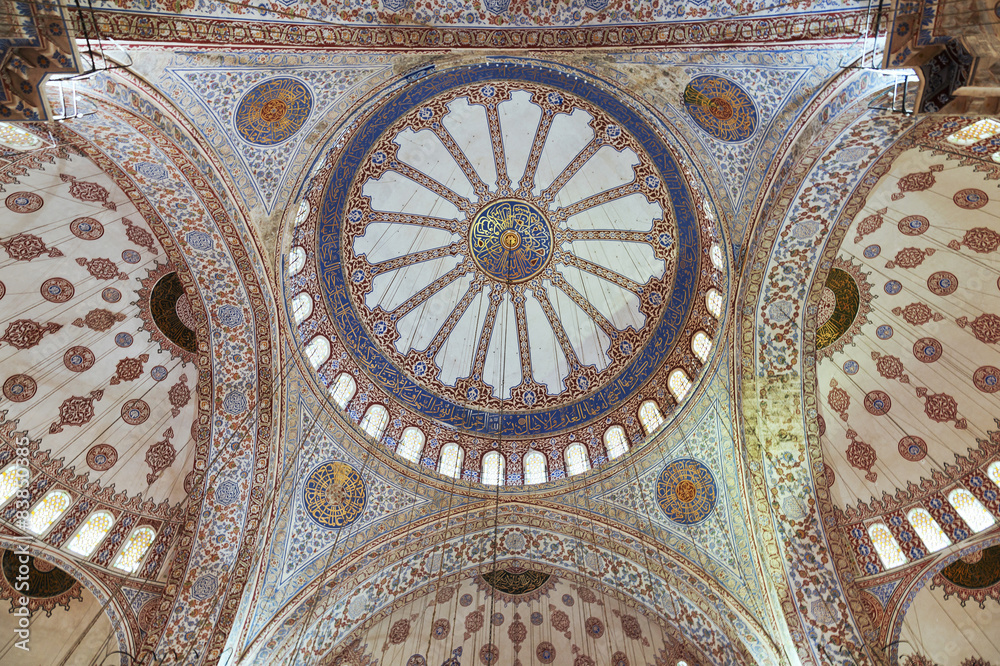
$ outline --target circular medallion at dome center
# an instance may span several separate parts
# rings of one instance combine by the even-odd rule
[[[518,283],[528,281],[540,274],[547,264],[553,252],[553,236],[550,226],[543,213],[531,203],[517,200],[499,200],[488,204],[478,212],[469,228],[469,245],[473,259],[482,271],[493,279],[503,282]]]

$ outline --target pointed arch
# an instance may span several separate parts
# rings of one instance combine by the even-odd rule
[[[604,441],[609,459],[615,459],[623,455],[629,450],[629,446],[626,434],[623,428],[617,424],[605,430]]]
[[[357,386],[353,376],[346,372],[342,372],[337,378],[331,391],[331,396],[335,404],[344,410],[357,391]]]
[[[591,467],[590,459],[586,449],[581,443],[574,443],[567,447],[565,451],[565,456],[567,472],[567,476],[573,476],[588,471]]]
[[[525,476],[524,477],[526,485],[531,485],[544,483],[548,480],[547,475],[547,468],[545,455],[537,450],[531,450],[525,454],[523,463]]]
[[[641,423],[646,434],[650,435],[657,431],[664,422],[664,418],[657,403],[652,400],[647,400],[640,405],[638,416]]]
[[[424,434],[419,428],[413,427],[408,427],[402,431],[401,438],[396,450],[397,455],[411,462],[418,462],[426,439]]]
[[[487,485],[502,485],[505,478],[505,462],[502,455],[496,451],[490,451],[483,455],[482,463],[481,478],[483,483]]]
[[[464,460],[464,452],[458,444],[454,443],[446,443],[442,449],[439,462],[439,472],[444,475],[453,478],[459,478],[461,474],[462,464]]]

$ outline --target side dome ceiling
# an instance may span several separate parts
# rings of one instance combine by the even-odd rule
[[[453,68],[434,73],[373,105],[323,167],[293,237],[294,276],[287,286],[291,317],[320,382],[334,390],[350,376],[351,389],[341,406],[369,434],[421,466],[441,471],[446,444],[459,445],[461,462],[447,474],[477,481],[492,473],[505,486],[562,478],[571,472],[578,455],[587,469],[616,457],[675,416],[708,358],[719,323],[724,265],[712,212],[662,128],[643,110],[622,102],[612,89],[570,70],[506,63]],[[541,453],[542,477],[522,467],[522,455],[533,450]],[[483,455],[492,449],[500,452],[502,471],[491,473]]]

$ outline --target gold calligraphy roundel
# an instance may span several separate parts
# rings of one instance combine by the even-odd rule
[[[325,463],[316,468],[307,478],[304,488],[304,505],[310,516],[321,525],[330,528],[340,528],[349,525],[358,519],[366,504],[367,492],[360,474],[348,464],[334,461]]]

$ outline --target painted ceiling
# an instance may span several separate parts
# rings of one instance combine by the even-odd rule
[[[66,657],[130,664],[125,652],[169,663],[406,664],[882,664],[981,666],[1000,663],[995,643],[1000,535],[999,427],[995,421],[998,210],[996,138],[958,147],[945,138],[974,118],[909,118],[869,109],[868,104],[894,78],[841,67],[857,57],[857,4],[813,2],[754,9],[730,4],[512,4],[492,1],[468,6],[385,2],[362,5],[101,2],[92,16],[121,68],[77,84],[85,117],[27,126],[16,147],[0,149],[0,471],[25,464],[28,490],[0,506],[2,560],[27,541],[37,588],[28,602],[37,636],[70,638],[75,648],[49,641],[26,661],[7,644],[2,663],[58,663]],[[49,526],[30,532],[16,517],[19,505],[39,507],[63,492],[68,499]],[[610,46],[603,51],[444,53],[441,46]],[[978,523],[948,499],[961,489],[995,521]],[[110,525],[86,556],[74,549],[96,517]],[[940,549],[912,523],[919,507],[948,540]],[[140,532],[150,536],[131,571],[116,566]],[[1,578],[0,602],[18,607],[9,578]],[[486,461],[500,459],[504,470],[488,483]]]

